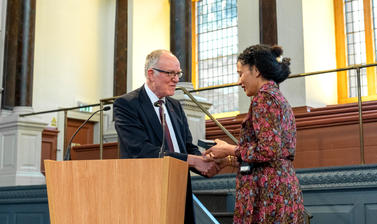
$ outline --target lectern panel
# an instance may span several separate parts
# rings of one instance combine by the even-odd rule
[[[187,163],[168,157],[161,159],[133,159],[111,160],[89,160],[56,162],[52,161],[45,161],[47,189],[51,223],[61,224],[72,223],[141,223],[168,223],[170,219],[177,223],[183,223],[187,177],[188,169]]]

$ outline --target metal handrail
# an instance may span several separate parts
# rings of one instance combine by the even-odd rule
[[[188,95],[191,100],[213,121],[215,122],[217,126],[219,126],[228,137],[236,144],[238,144],[238,140],[226,129],[215,119],[201,104],[201,103],[198,102],[186,88],[182,87],[176,87],[176,90],[181,90],[187,95]]]
[[[303,73],[302,73],[291,75],[287,78],[289,79],[293,78],[297,78],[315,75],[329,73],[343,71],[360,68],[359,69],[368,67],[377,66],[377,63],[372,63],[374,64],[356,65],[350,66],[338,69],[324,70],[315,72]],[[81,106],[62,108],[58,109],[50,110],[36,112],[30,113],[22,114],[18,115],[22,117],[26,116],[29,116],[47,113],[58,112],[63,111],[67,111],[81,108],[90,107],[100,106],[100,103],[96,103],[98,104],[93,104]],[[209,87],[205,87],[189,90],[186,91],[190,93],[194,92],[198,92],[211,90],[225,88],[237,86],[239,85],[236,83],[231,83],[229,84],[217,85]],[[99,100],[105,102],[106,102],[114,100],[120,96],[113,96],[115,97],[103,98]]]
[[[57,112],[73,110],[83,108],[99,106],[101,105],[98,102],[97,104],[93,104],[81,106],[71,107],[57,109],[51,110],[42,111],[30,113],[21,114],[18,116],[23,117],[35,115],[47,113]]]
[[[365,164],[364,151],[364,136],[363,132],[362,109],[361,86],[360,69],[375,66],[377,66],[377,63],[372,63],[370,64],[361,64],[349,66],[342,68],[337,69],[325,70],[314,72],[294,74],[289,76],[287,79],[304,77],[321,74],[337,72],[350,70],[355,69],[357,73],[358,104],[359,122],[360,151],[360,159],[361,164]],[[182,90],[185,94],[189,96],[192,101],[199,106],[200,109],[224,131],[227,136],[231,138],[233,142],[238,143],[237,139],[232,135],[194,98],[190,93],[224,88],[233,87],[239,85],[236,83],[229,83],[231,84],[226,84],[189,90],[188,90],[183,87],[177,87],[176,89]],[[66,136],[66,129],[67,111],[87,107],[92,107],[99,106],[102,110],[104,105],[113,103],[111,102],[120,96],[116,96],[114,97],[100,99],[100,104],[93,104],[82,106],[64,108],[37,112],[24,114],[20,114],[21,117],[29,116],[47,113],[64,111],[65,123],[64,132]],[[100,157],[102,160],[103,150],[103,110],[100,113]],[[63,148],[66,148],[65,144]]]

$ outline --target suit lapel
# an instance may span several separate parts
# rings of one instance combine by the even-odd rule
[[[177,142],[182,153],[187,153],[186,150],[185,146],[184,141],[182,138],[181,127],[183,127],[183,124],[181,119],[177,112],[173,109],[175,108],[171,102],[170,101],[168,97],[166,97],[166,106],[169,113],[169,117],[170,117],[174,130],[177,141]]]
[[[162,129],[161,124],[159,120],[152,104],[145,90],[144,86],[142,86],[142,88],[140,92],[139,101],[141,104],[141,109],[144,110],[140,112],[142,113],[143,115],[144,113],[147,118],[147,122],[149,122],[159,142],[162,143]]]

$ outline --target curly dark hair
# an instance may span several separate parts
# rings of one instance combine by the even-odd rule
[[[247,48],[239,55],[237,61],[244,65],[249,65],[251,68],[254,64],[261,74],[263,78],[268,80],[272,80],[279,84],[285,80],[289,75],[291,73],[289,68],[290,64],[290,58],[284,58],[280,61],[277,59],[282,55],[283,51],[281,47],[276,45],[272,46],[260,44],[261,45],[254,45]]]

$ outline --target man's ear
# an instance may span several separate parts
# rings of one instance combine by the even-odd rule
[[[154,76],[154,71],[152,69],[148,69],[147,72],[147,79],[149,80],[153,80]]]

